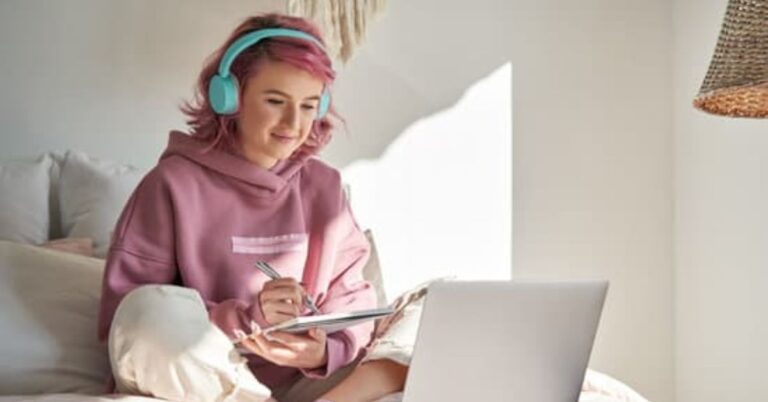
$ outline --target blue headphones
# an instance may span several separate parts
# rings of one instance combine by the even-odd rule
[[[264,39],[272,37],[288,37],[308,40],[323,48],[322,44],[318,39],[307,33],[298,30],[282,28],[269,28],[248,33],[237,39],[225,52],[220,63],[217,74],[212,77],[208,90],[208,98],[212,108],[218,115],[228,115],[236,112],[239,104],[239,90],[236,77],[230,74],[230,68],[234,60],[242,51]],[[327,114],[330,104],[330,93],[326,87],[321,95],[315,120],[319,120]]]

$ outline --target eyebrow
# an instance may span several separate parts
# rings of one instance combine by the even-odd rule
[[[268,94],[275,94],[283,96],[289,98],[293,98],[288,94],[283,92],[276,89],[269,89],[264,91],[263,92],[263,93]],[[306,98],[303,100],[319,100],[320,96],[319,95],[315,95]]]

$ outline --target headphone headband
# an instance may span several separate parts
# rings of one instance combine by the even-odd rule
[[[208,97],[211,107],[217,114],[226,115],[235,113],[239,106],[239,90],[236,77],[230,75],[230,68],[236,57],[246,49],[267,38],[276,37],[286,37],[302,39],[312,42],[325,51],[324,47],[318,39],[307,33],[299,30],[283,28],[267,28],[248,33],[240,37],[227,48],[220,62],[217,74],[212,77],[208,89]],[[326,87],[321,96],[315,119],[320,119],[325,116],[330,106],[330,93]]]
[[[318,39],[308,33],[298,30],[282,28],[268,28],[251,32],[242,36],[230,45],[223,56],[219,65],[218,74],[223,77],[227,77],[230,73],[231,65],[239,54],[249,47],[254,45],[262,40],[273,37],[286,37],[302,39],[312,42],[325,51],[324,47]]]

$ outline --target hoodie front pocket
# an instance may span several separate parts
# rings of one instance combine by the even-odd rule
[[[262,237],[252,237],[232,236],[232,252],[240,254],[274,254],[294,252],[306,252],[308,245],[308,234],[287,234],[285,235]]]

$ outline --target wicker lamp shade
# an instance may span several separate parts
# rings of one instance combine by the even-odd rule
[[[734,117],[768,117],[768,0],[729,0],[726,13],[713,57],[700,91],[693,103],[695,107],[709,113]]]

